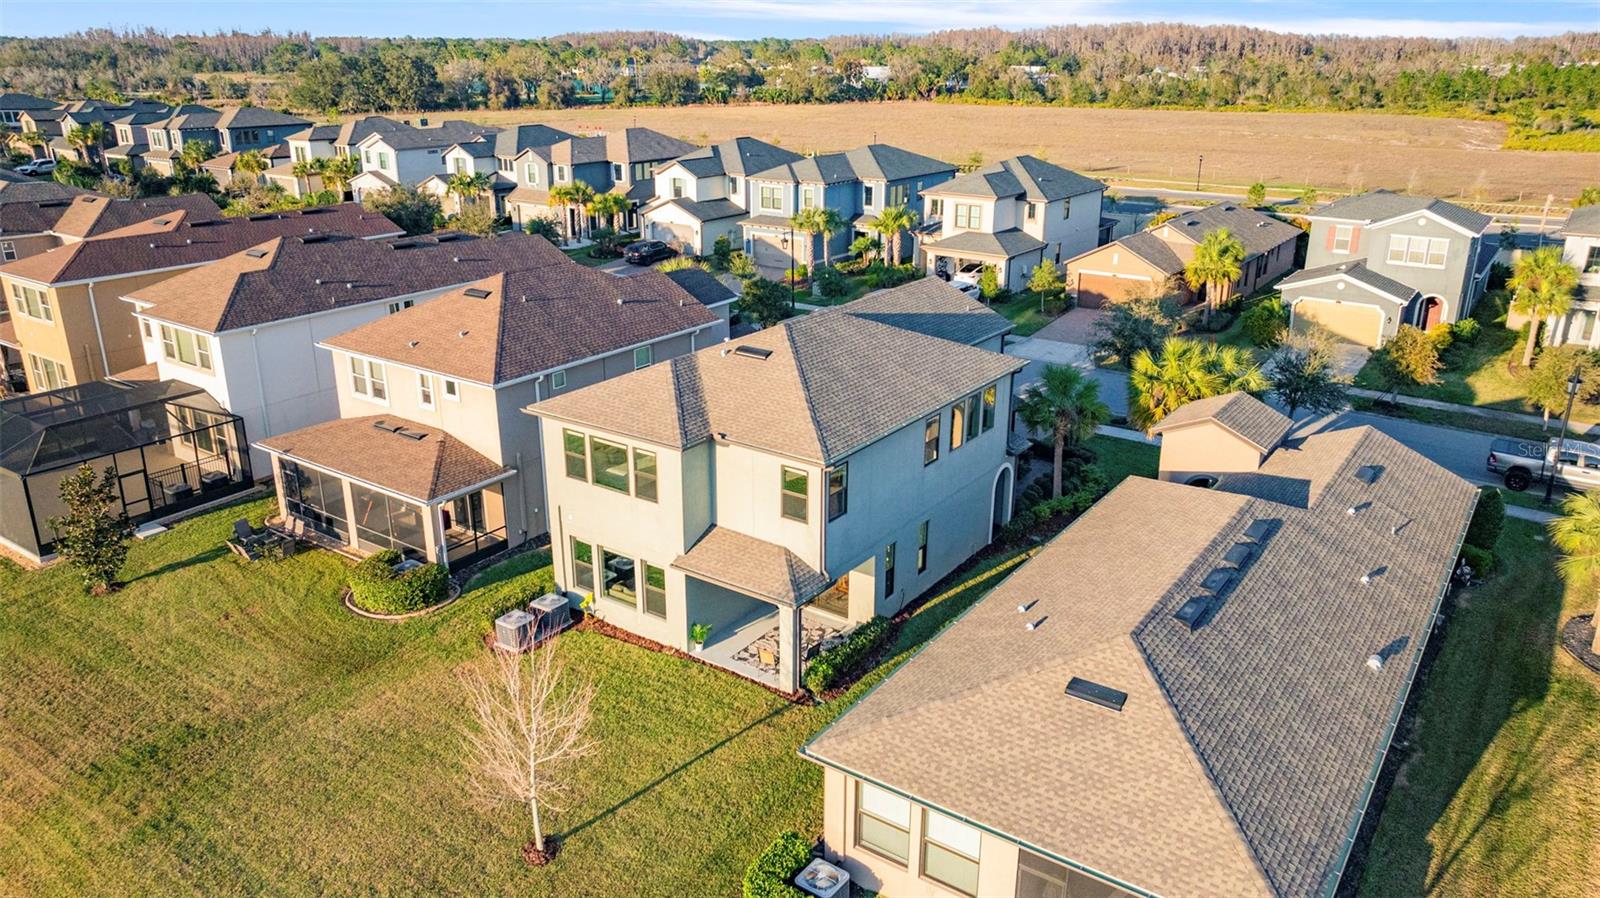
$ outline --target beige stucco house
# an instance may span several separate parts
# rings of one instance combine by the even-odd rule
[[[901,898],[1125,896],[1302,898],[1335,894],[1388,753],[1395,729],[1432,631],[1477,497],[1476,488],[1376,430],[1362,427],[1321,433],[1277,445],[1249,470],[1230,455],[1209,471],[1214,489],[1130,476],[801,750],[824,769],[823,849],[862,886]],[[1164,434],[1162,452],[1194,450],[1189,428],[1216,427],[1223,446],[1241,417],[1271,421],[1270,409],[1249,414],[1228,402],[1222,415],[1204,416]],[[1193,458],[1162,461],[1163,471],[1203,467]]]
[[[592,598],[592,611],[605,620],[667,646],[689,650],[695,624],[711,628],[703,659],[788,693],[798,689],[805,657],[855,623],[898,610],[991,540],[1010,513],[1014,446],[1009,427],[1013,377],[1023,362],[980,347],[1001,341],[1010,324],[940,282],[866,298],[865,305],[818,313],[530,406],[540,421],[557,585],[576,603]]]
[[[666,362],[727,337],[727,321],[659,271],[621,279],[581,266],[554,249],[550,263],[494,274],[319,342],[332,356],[339,417],[258,440],[257,446],[270,456],[282,516],[360,553],[390,547],[411,558],[460,566],[546,533],[549,520],[544,488],[545,466],[538,422],[520,410],[549,396],[565,396],[593,383]],[[540,238],[517,236],[512,239],[550,246]]]

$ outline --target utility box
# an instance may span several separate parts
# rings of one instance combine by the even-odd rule
[[[495,645],[499,650],[514,652],[525,652],[532,648],[536,641],[534,633],[536,617],[523,609],[514,609],[499,617],[495,623]]]
[[[568,601],[564,595],[549,593],[530,603],[529,610],[537,619],[537,632],[534,637],[535,643],[556,634],[567,628],[571,622]]]

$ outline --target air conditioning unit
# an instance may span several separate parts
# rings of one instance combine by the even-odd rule
[[[538,621],[535,641],[539,641],[554,635],[567,628],[571,622],[567,597],[559,594],[549,593],[530,603],[529,609]]]
[[[503,651],[522,652],[530,650],[535,643],[535,616],[522,609],[514,609],[499,617],[495,623],[495,647]]]

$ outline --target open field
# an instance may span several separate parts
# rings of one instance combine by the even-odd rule
[[[454,117],[495,124],[539,121],[581,133],[640,124],[699,144],[747,134],[802,152],[839,150],[877,140],[955,162],[978,150],[989,161],[1020,153],[1044,154],[1049,160],[1102,179],[1130,176],[1193,183],[1198,153],[1205,156],[1203,176],[1207,184],[1309,184],[1335,192],[1384,187],[1492,202],[1541,203],[1553,191],[1559,203],[1600,180],[1600,153],[1501,150],[1508,131],[1505,122],[1389,114],[1138,110],[888,102],[832,105],[724,106],[485,110],[425,113],[431,122]]]

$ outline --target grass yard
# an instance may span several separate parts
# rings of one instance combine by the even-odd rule
[[[1538,524],[1508,518],[1498,548],[1506,569],[1495,579],[1458,596],[1440,653],[1417,699],[1416,749],[1404,763],[1380,819],[1359,892],[1365,898],[1397,896],[1534,896],[1554,898],[1600,895],[1600,708],[1600,680],[1555,647],[1559,622],[1594,609],[1594,589],[1564,584],[1552,569],[1553,555]]]
[[[1027,337],[1033,335],[1060,315],[1042,312],[1039,296],[1032,291],[1022,291],[1005,302],[992,304],[993,310],[1005,316],[1014,326],[1013,335],[1017,337]]]

